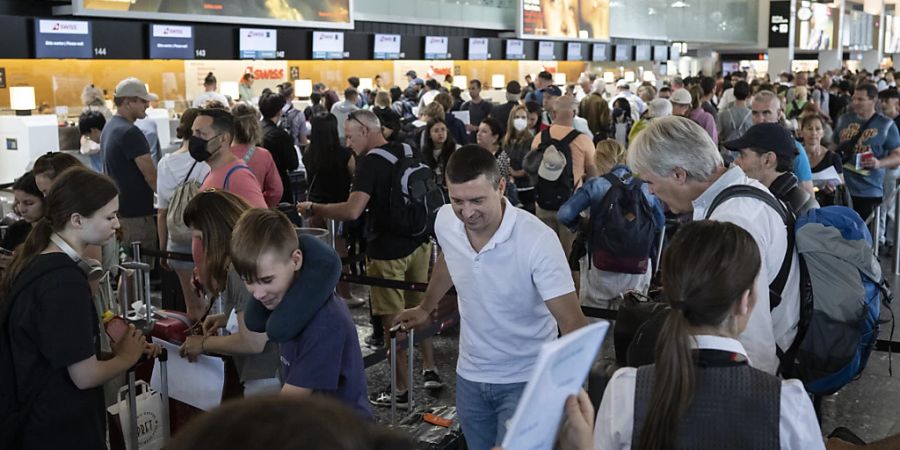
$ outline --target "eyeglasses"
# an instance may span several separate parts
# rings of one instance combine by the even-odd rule
[[[349,114],[347,118],[348,120],[352,120],[358,123],[362,128],[367,129],[368,129],[368,126],[358,119],[357,115],[358,111],[354,111]]]

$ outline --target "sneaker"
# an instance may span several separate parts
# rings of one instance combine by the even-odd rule
[[[338,298],[344,301],[349,308],[356,308],[361,306],[365,304],[366,300],[362,298],[352,296],[352,295],[348,298],[343,297],[338,294],[335,294]]]
[[[370,394],[369,399],[370,403],[376,406],[385,407],[391,407],[391,402],[390,385],[382,391]],[[396,407],[400,409],[409,409],[409,395],[408,391],[404,391],[403,393],[396,395]]]
[[[444,385],[436,369],[432,370],[423,370],[424,388],[432,390],[442,388]]]
[[[365,338],[365,342],[368,346],[376,348],[380,348],[384,346],[384,342],[383,337],[380,333],[374,333]]]

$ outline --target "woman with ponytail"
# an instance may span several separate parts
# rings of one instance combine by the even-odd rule
[[[112,238],[118,228],[118,190],[109,178],[84,168],[72,168],[59,175],[45,200],[45,217],[36,223],[0,283],[0,369],[3,396],[0,413],[0,440],[4,447],[28,449],[46,448],[89,449],[106,448],[106,422],[102,384],[134,365],[148,346],[141,333],[131,325],[113,345],[113,358],[102,361],[98,360],[100,327],[87,277],[100,263],[83,256],[85,247],[100,245]]]
[[[659,336],[655,364],[638,368],[622,368],[615,373],[605,391],[595,426],[594,448],[650,450],[694,448],[825,449],[822,435],[810,400],[799,380],[783,380],[751,367],[743,347],[737,339],[746,326],[755,302],[754,283],[761,266],[759,250],[752,236],[742,228],[727,222],[697,221],[686,226],[675,235],[662,260],[663,284],[666,298],[671,307]]]

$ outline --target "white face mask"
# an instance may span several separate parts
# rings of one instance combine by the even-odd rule
[[[526,129],[527,125],[527,119],[521,118],[515,118],[513,121],[513,125],[516,130],[518,131],[522,131]]]

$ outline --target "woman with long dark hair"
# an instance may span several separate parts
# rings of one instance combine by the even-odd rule
[[[450,157],[458,146],[451,135],[445,119],[439,118],[433,118],[427,123],[424,138],[424,144],[421,151],[423,162],[433,169],[439,185],[444,186],[444,172]]]
[[[99,361],[100,345],[99,313],[94,306],[87,273],[100,266],[99,262],[82,257],[87,245],[98,246],[113,238],[118,227],[118,191],[112,180],[85,168],[72,168],[58,177],[45,200],[46,216],[37,222],[0,282],[0,366],[4,375],[5,390],[14,390],[16,400],[12,411],[4,409],[4,416],[0,422],[0,440],[6,448],[34,449],[43,448],[93,449],[106,448],[106,416],[102,385],[134,365],[148,346],[139,330],[131,324],[112,346],[114,357]]]
[[[309,185],[308,194],[308,201],[325,204],[346,202],[349,196],[351,181],[356,169],[356,162],[351,149],[341,146],[338,133],[336,116],[330,113],[314,116],[311,123],[312,128],[309,144],[303,156],[303,160]],[[351,230],[339,223],[341,229],[337,231],[335,246],[341,256],[347,256],[347,239],[354,236]],[[361,306],[365,301],[352,296],[349,287],[343,282],[338,284],[337,290],[340,297],[344,299],[350,307]],[[320,217],[313,216],[308,218],[310,226],[327,229],[326,221]],[[348,222],[351,228],[354,222]]]
[[[760,272],[761,260],[757,243],[747,231],[729,222],[697,221],[683,227],[674,237],[662,259],[662,275],[666,298],[670,306],[658,339],[655,364],[638,368],[624,368],[616,371],[606,389],[599,409],[595,430],[595,449],[620,449],[651,450],[685,448],[738,448],[824,449],[824,443],[812,404],[800,380],[784,380],[752,367],[738,338],[745,328],[755,305],[754,283]]]

